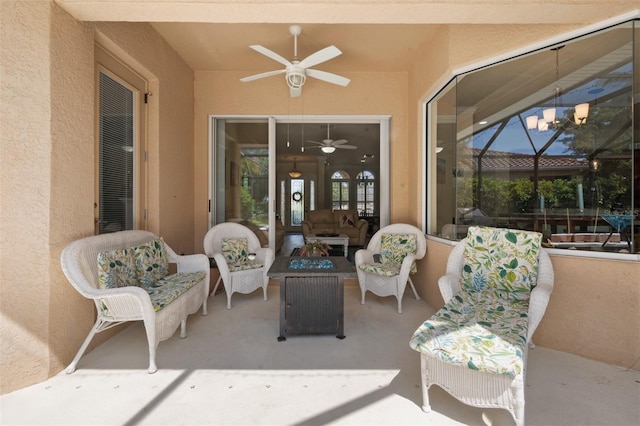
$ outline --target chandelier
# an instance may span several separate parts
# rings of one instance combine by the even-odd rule
[[[554,90],[553,101],[553,107],[545,109],[541,112],[544,117],[540,118],[536,115],[526,117],[527,129],[532,130],[536,129],[540,132],[561,127],[561,123],[556,117],[556,111],[559,99],[562,93],[559,82],[559,50],[565,46],[559,46],[551,49],[555,51],[556,55],[555,62],[556,86]],[[585,124],[588,116],[589,108],[589,103],[582,103],[574,106],[575,110],[573,116],[573,121],[569,120],[569,122],[578,126]]]
[[[296,179],[302,176],[302,174],[301,172],[297,170],[296,163],[296,159],[298,158],[294,158],[294,164],[293,168],[288,174],[290,177]]]

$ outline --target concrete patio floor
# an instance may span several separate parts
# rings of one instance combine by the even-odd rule
[[[416,301],[408,290],[403,300],[403,315],[397,315],[395,297],[379,298],[368,292],[366,305],[359,304],[360,295],[357,287],[347,286],[345,290],[345,340],[330,336],[291,336],[284,342],[277,342],[279,323],[279,288],[271,285],[268,302],[264,302],[259,291],[249,295],[233,294],[232,309],[227,311],[223,294],[209,299],[209,316],[198,313],[188,318],[188,338],[180,339],[178,333],[158,346],[158,372],[151,375],[146,372],[148,357],[145,334],[141,323],[133,324],[82,358],[75,374],[60,373],[46,381],[0,397],[0,425],[316,425],[329,424],[352,425],[514,425],[507,411],[467,407],[436,386],[430,389],[432,413],[424,413],[421,408],[419,355],[408,347],[408,341],[413,332],[434,311],[424,300]],[[640,425],[640,372],[604,364],[542,347],[529,351],[526,391],[526,425]]]

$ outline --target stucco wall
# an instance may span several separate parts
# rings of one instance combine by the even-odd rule
[[[94,303],[83,298],[69,285],[61,271],[59,257],[64,246],[75,239],[93,234],[95,161],[94,150],[94,36],[100,31],[98,38],[113,48],[148,78],[155,103],[149,106],[149,185],[153,190],[149,197],[149,211],[153,220],[150,229],[162,235],[177,252],[191,252],[193,245],[193,113],[193,73],[184,62],[148,24],[90,24],[78,22],[53,3],[46,1],[1,1],[0,62],[1,69],[0,138],[1,213],[0,218],[0,333],[2,356],[0,367],[0,394],[41,381],[58,372],[71,360],[95,320]],[[92,347],[110,336],[107,332],[95,337]]]
[[[414,197],[409,195],[409,181],[416,179],[417,171],[405,165],[414,163],[409,150],[407,120],[407,73],[341,73],[353,81],[345,88],[309,79],[304,87],[304,96],[290,100],[285,80],[274,77],[243,84],[239,79],[247,73],[229,72],[212,72],[196,71],[195,76],[195,197],[196,203],[194,208],[196,225],[195,240],[195,250],[202,250],[202,241],[208,229],[208,213],[206,201],[208,197],[209,115],[345,115],[391,115],[390,158],[390,195],[391,201],[390,216],[397,221],[411,221],[410,202]]]

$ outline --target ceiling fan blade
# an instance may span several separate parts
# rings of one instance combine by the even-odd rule
[[[293,64],[283,57],[267,48],[260,45],[251,45],[250,48],[272,59],[273,60],[278,62],[286,66],[290,66]]]
[[[240,79],[240,81],[245,82],[247,82],[271,76],[281,74],[286,72],[286,70],[282,69],[283,70],[278,70],[266,72],[246,77]]]
[[[306,75],[311,77],[342,86],[346,86],[350,83],[350,79],[335,74],[317,70],[310,69],[306,69]]]
[[[306,140],[306,142],[315,144],[323,146],[327,146],[326,145],[325,143],[311,140]]]
[[[290,97],[297,97],[301,96],[302,89],[301,87],[299,88],[290,88]]]
[[[357,149],[357,147],[356,146],[348,145],[338,145],[334,147],[338,149]]]
[[[332,142],[333,145],[341,145],[349,142],[345,139],[340,139]]]
[[[329,46],[314,53],[310,55],[306,58],[301,61],[298,65],[304,68],[308,68],[334,58],[338,56],[343,53],[336,47],[334,46]]]

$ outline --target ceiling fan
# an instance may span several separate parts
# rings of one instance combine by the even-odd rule
[[[302,29],[299,25],[294,25],[289,28],[290,33],[294,36],[294,57],[292,61],[289,61],[278,54],[260,45],[251,45],[250,48],[260,53],[285,66],[284,69],[266,72],[246,77],[239,79],[243,82],[247,82],[271,76],[285,73],[286,80],[290,90],[290,97],[297,97],[301,95],[302,87],[304,84],[307,76],[342,86],[348,86],[350,79],[328,72],[312,69],[309,67],[325,62],[338,56],[343,53],[335,46],[329,46],[314,53],[301,61],[297,57],[297,37],[302,33]]]
[[[333,153],[337,149],[357,149],[357,146],[350,145],[346,145],[349,141],[345,139],[333,140],[330,137],[330,124],[327,124],[327,138],[321,142],[310,140],[306,141],[317,145],[308,147],[308,149],[315,148],[319,148],[325,153]]]

